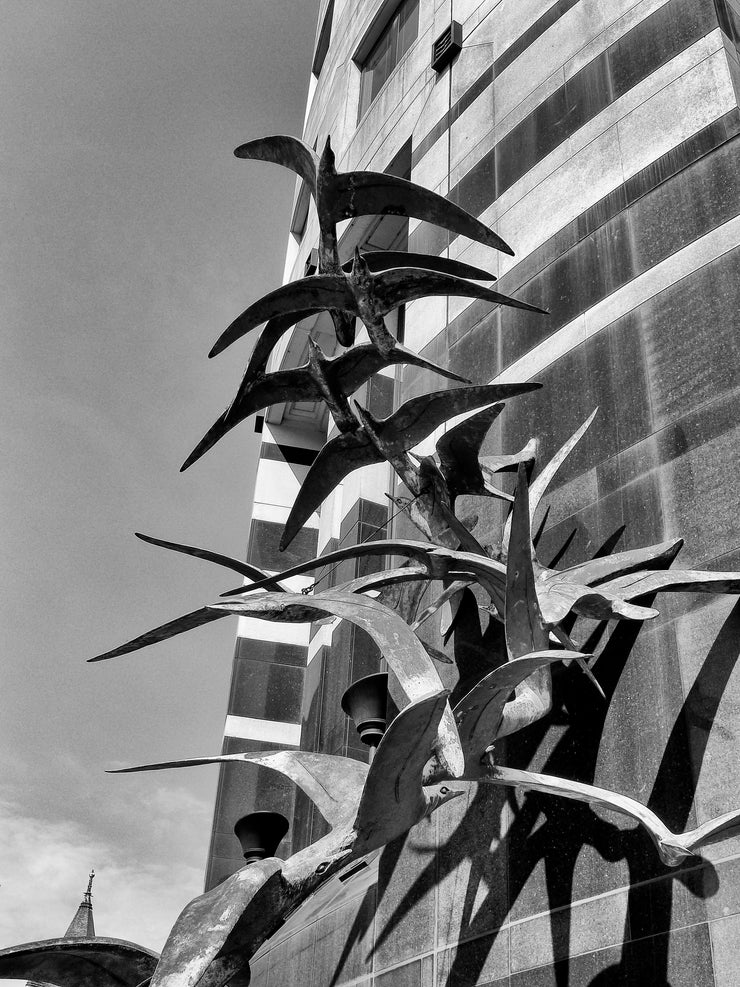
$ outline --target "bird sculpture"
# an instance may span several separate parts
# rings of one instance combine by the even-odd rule
[[[314,803],[331,828],[326,836],[284,861],[272,857],[249,865],[185,907],[172,929],[150,987],[180,987],[184,984],[220,987],[239,973],[248,984],[248,962],[258,947],[284,922],[284,917],[342,868],[402,835],[445,803],[467,792],[465,782],[451,790],[446,785],[422,786],[422,772],[434,749],[442,720],[448,710],[447,691],[418,698],[397,715],[382,738],[370,768],[352,760],[336,756],[293,751],[281,751],[199,759],[177,763],[172,762],[121,769],[128,772],[238,759],[277,771],[292,779]]]
[[[635,821],[646,830],[656,847],[663,864],[675,868],[686,858],[697,854],[701,848],[722,841],[740,833],[740,809],[733,810],[706,822],[694,829],[681,834],[672,833],[659,817],[643,804],[633,798],[594,786],[558,777],[493,765],[481,776],[481,780],[492,784],[516,787],[572,799],[614,811]]]
[[[303,180],[316,205],[319,225],[318,265],[319,273],[336,274],[341,270],[336,229],[337,222],[363,215],[401,215],[425,221],[482,243],[513,256],[513,251],[500,237],[461,207],[415,183],[384,173],[364,171],[337,173],[329,135],[320,158],[309,145],[299,139],[288,135],[274,135],[250,141],[238,147],[234,153],[239,158],[265,161],[281,165],[291,170]],[[354,321],[340,311],[331,312],[339,342],[343,345],[351,345],[354,340]]]
[[[308,343],[308,363],[298,368],[268,373],[259,372],[245,375],[234,399],[226,410],[208,431],[182,465],[181,470],[187,469],[238,423],[262,409],[281,402],[323,400],[327,405],[340,432],[354,431],[359,428],[360,422],[350,409],[348,397],[377,372],[387,366],[404,363],[426,369],[458,382],[469,383],[467,379],[427,361],[397,343],[385,357],[371,344],[357,345],[334,359],[327,359],[316,342],[309,336]]]
[[[336,273],[311,275],[285,284],[264,295],[250,306],[230,324],[211,349],[209,356],[213,358],[234,342],[266,321],[284,316],[329,310],[343,312],[350,316],[353,327],[356,316],[362,319],[372,342],[384,357],[394,348],[396,340],[386,327],[383,316],[401,305],[426,296],[459,296],[483,300],[547,315],[546,310],[500,293],[468,280],[435,271],[406,267],[372,273],[360,252],[356,248],[352,267],[348,275],[340,268]]]
[[[407,462],[406,453],[426,437],[442,422],[462,412],[536,389],[541,385],[535,383],[492,385],[462,387],[421,395],[406,402],[386,419],[377,420],[366,410],[356,405],[362,427],[335,437],[325,444],[311,466],[290,512],[280,544],[281,551],[287,547],[306,521],[340,482],[354,470],[386,460],[403,469]]]
[[[56,985],[56,987],[146,987],[158,963],[159,954],[129,941],[100,937],[82,938],[61,938],[39,941],[0,949],[0,978]]]

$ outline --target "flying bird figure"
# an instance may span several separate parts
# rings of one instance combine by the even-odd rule
[[[271,405],[288,401],[323,400],[327,405],[340,431],[344,432],[356,430],[361,425],[350,409],[348,397],[381,369],[389,365],[405,363],[423,368],[460,382],[469,383],[467,379],[426,360],[397,343],[385,357],[371,344],[357,345],[334,359],[327,359],[316,342],[309,336],[308,343],[308,362],[302,367],[270,373],[258,372],[245,374],[234,400],[201,440],[182,465],[181,471],[186,469],[196,461],[233,427],[251,415]]]
[[[434,392],[410,399],[386,419],[376,420],[368,411],[357,406],[362,428],[334,437],[325,444],[309,470],[291,510],[280,544],[281,551],[287,547],[306,521],[340,482],[354,470],[386,460],[402,469],[407,465],[406,453],[426,437],[442,422],[462,412],[533,390],[541,386],[536,383],[488,385],[466,387]]]
[[[633,798],[591,785],[543,774],[493,765],[488,768],[488,772],[481,775],[480,780],[493,784],[511,786],[563,797],[614,811],[635,821],[646,830],[657,848],[662,862],[667,866],[676,867],[686,858],[697,854],[701,848],[729,838],[740,832],[740,809],[733,810],[711,820],[694,829],[681,834],[672,833],[659,817],[644,805]]]
[[[61,987],[136,987],[147,984],[157,965],[160,955],[144,947],[127,941],[101,937],[61,938],[33,942],[0,949],[0,978],[51,984]]]
[[[426,296],[462,296],[546,314],[546,310],[500,293],[465,279],[442,273],[416,268],[397,268],[373,274],[357,248],[349,275],[340,270],[334,273],[312,275],[283,285],[261,297],[234,320],[212,347],[209,357],[216,356],[235,341],[264,322],[284,316],[329,310],[345,312],[351,316],[353,326],[355,317],[362,319],[372,342],[385,357],[396,344],[396,340],[386,327],[383,316],[401,305]]]
[[[122,769],[127,772],[238,760],[275,770],[291,779],[311,799],[332,829],[323,838],[283,862],[273,857],[249,865],[189,904],[178,917],[165,945],[150,987],[180,987],[184,984],[204,984],[219,987],[246,965],[258,947],[284,922],[285,916],[342,868],[402,835],[443,804],[465,793],[466,783],[451,790],[444,786],[423,787],[422,774],[436,743],[439,727],[448,707],[446,691],[417,699],[399,713],[386,730],[370,766],[338,756],[293,751],[217,756]]]
[[[465,210],[441,196],[409,181],[383,173],[362,171],[337,173],[329,136],[320,159],[311,147],[298,138],[286,135],[274,135],[250,141],[237,148],[234,153],[239,158],[265,161],[281,165],[291,170],[304,181],[316,205],[319,223],[318,269],[320,274],[338,274],[342,268],[339,258],[336,225],[339,221],[363,215],[402,215],[422,220],[476,240],[510,255],[514,252],[500,237]],[[354,317],[334,308],[330,311],[340,345],[349,346],[354,342]]]

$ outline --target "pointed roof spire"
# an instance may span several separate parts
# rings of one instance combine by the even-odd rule
[[[92,884],[95,874],[93,869],[90,874],[87,889],[83,894],[83,898],[65,934],[65,938],[83,938],[95,936],[92,906]]]

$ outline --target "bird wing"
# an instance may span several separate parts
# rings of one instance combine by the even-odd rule
[[[423,769],[433,753],[441,721],[448,707],[447,698],[450,692],[442,692],[417,699],[403,709],[389,725],[379,744],[365,783],[354,824],[357,835],[356,852],[359,844],[361,854],[382,846],[407,831],[426,815],[427,803],[422,784]]]
[[[456,579],[428,606],[417,616],[414,622],[411,626],[411,629],[416,632],[423,623],[436,613],[454,596],[476,581],[472,576],[468,579]]]
[[[424,439],[441,423],[459,414],[536,389],[542,385],[535,383],[514,384],[478,385],[448,389],[418,396],[407,401],[390,416],[378,424],[379,434],[399,451],[408,451]]]
[[[414,558],[425,565],[435,547],[429,543],[404,540],[383,539],[371,541],[346,547],[297,565],[259,582],[248,588],[241,586],[220,595],[225,596],[238,595],[251,590],[271,587],[278,581],[308,572],[352,558],[364,555],[399,555]]]
[[[671,592],[691,592],[740,594],[740,573],[677,569],[673,570],[630,574],[621,576],[600,585],[600,589],[610,591],[626,600],[631,600],[643,595],[666,591]]]
[[[280,551],[285,550],[302,528],[304,524],[342,480],[352,472],[362,467],[384,461],[383,457],[368,438],[366,432],[361,428],[354,432],[349,432],[336,436],[325,444],[312,464],[301,486],[286,522],[279,546]]]
[[[425,568],[418,566],[405,566],[396,568],[384,570],[366,575],[333,587],[337,592],[346,593],[367,593],[388,586],[428,578],[428,573]]]
[[[362,215],[397,215],[413,217],[447,229],[458,235],[463,235],[513,256],[513,251],[500,237],[465,210],[441,196],[407,180],[383,173],[357,171],[336,175],[327,191],[327,208],[334,222]]]
[[[442,471],[447,480],[448,475],[453,478],[458,472],[480,474],[480,464],[478,458],[482,444],[493,423],[500,415],[506,405],[502,401],[476,413],[445,432],[436,443],[436,449]]]
[[[345,619],[364,630],[372,638],[396,677],[409,702],[432,693],[437,694],[442,690],[442,684],[435,666],[420,641],[398,614],[377,601],[360,595],[339,593],[333,590],[315,597],[298,594],[267,594],[247,598],[243,600],[221,601],[212,605],[216,610],[252,616],[260,619],[303,622],[314,619],[316,613],[323,615],[329,614]],[[458,776],[462,768],[462,755],[452,714],[449,708],[441,720],[437,749],[438,755],[452,777]]]
[[[227,433],[240,422],[264,408],[290,400],[311,400],[321,397],[321,391],[304,366],[269,374],[260,373],[253,377],[245,376],[233,401],[206,433],[180,467],[180,472],[184,471],[200,458]]]
[[[373,292],[381,314],[386,314],[401,305],[426,296],[444,295],[460,296],[478,299],[542,314],[549,314],[546,310],[462,278],[458,278],[447,274],[415,268],[397,268],[376,274],[373,280]]]
[[[205,560],[232,570],[253,581],[261,580],[267,578],[268,573],[251,564],[218,553],[178,543],[163,540],[136,532],[136,537],[147,543],[173,551]],[[275,586],[284,591],[285,587],[276,582]]]
[[[518,452],[511,454],[493,455],[480,458],[480,463],[483,473],[492,475],[499,472],[507,472],[516,471],[520,462],[531,463],[535,458],[537,443],[536,439],[530,439],[523,449]]]
[[[653,608],[642,607],[626,602],[618,595],[611,592],[603,585],[595,589],[584,585],[551,578],[545,579],[538,578],[537,583],[539,601],[544,619],[549,624],[560,623],[572,610],[579,615],[598,620],[618,619],[643,620],[655,618],[659,612]]]
[[[466,778],[473,778],[486,770],[481,764],[481,758],[486,748],[494,743],[497,738],[507,701],[516,687],[539,669],[556,661],[586,657],[578,652],[559,650],[546,650],[509,661],[495,669],[478,682],[454,707],[453,712],[458,728],[461,744],[466,760]]]
[[[259,336],[250,357],[241,386],[256,374],[265,371],[268,360],[276,344],[288,330],[305,318],[315,313],[315,309],[308,309],[271,319],[266,323]]]
[[[506,573],[505,628],[507,651],[510,660],[536,652],[542,652],[548,649],[549,637],[540,607],[533,565],[530,518],[529,490],[525,464],[518,466],[517,484],[511,523],[511,533]],[[537,677],[542,687],[548,690],[551,684],[551,677],[548,673]]]
[[[264,322],[292,314],[297,322],[308,313],[330,309],[338,309],[354,312],[357,306],[345,275],[322,274],[309,276],[283,285],[264,295],[238,316],[222,334],[211,349],[209,357],[216,356],[235,341]]]
[[[614,578],[647,568],[652,569],[668,565],[673,561],[683,545],[683,539],[674,539],[654,545],[596,558],[560,571],[558,578],[565,581],[581,583],[591,586],[600,585]]]
[[[672,834],[658,816],[637,800],[605,789],[567,779],[500,766],[495,766],[477,780],[500,785],[507,785],[564,797],[609,809],[636,821],[646,829],[656,845],[660,848],[660,841],[671,838]]]
[[[468,379],[433,363],[416,354],[397,342],[388,355],[384,357],[373,344],[362,344],[354,347],[332,361],[329,366],[328,371],[340,390],[347,395],[351,394],[379,370],[390,365],[401,364],[408,364],[432,371],[450,379],[468,383]]]
[[[234,154],[238,158],[257,160],[278,164],[291,170],[306,182],[314,199],[319,162],[319,157],[311,147],[298,138],[288,135],[275,135],[261,138],[244,143],[235,149]]]
[[[456,277],[476,280],[495,281],[496,277],[491,273],[463,262],[449,258],[418,253],[399,251],[373,251],[362,255],[369,269],[373,273],[394,268],[413,267],[426,270],[449,274]],[[348,272],[352,269],[353,260],[349,260],[341,266]]]
[[[287,777],[308,796],[331,827],[344,821],[358,803],[367,774],[367,764],[340,756],[294,750],[224,754],[213,756],[152,763],[111,770],[106,773],[131,773],[197,766],[205,764],[237,762],[245,762],[273,770]]]
[[[173,637],[179,634],[213,621],[220,618],[224,614],[217,613],[205,607],[179,617],[155,628],[110,651],[88,659],[89,662],[103,661],[123,655]]]
[[[570,453],[586,432],[598,412],[597,407],[589,417],[566,442],[538,475],[532,483],[529,490],[530,516],[533,521],[540,502],[550,483]],[[505,524],[502,541],[502,550],[505,555],[508,550],[511,522],[511,516]]]
[[[135,987],[154,973],[159,957],[157,953],[131,942],[100,937],[59,938],[18,945],[0,950],[0,979],[13,979],[58,985],[58,987]]]
[[[740,832],[740,809],[735,809],[704,823],[695,829],[684,833],[679,839],[681,844],[693,852],[704,846],[713,844],[736,835]]]
[[[214,888],[192,900],[182,911],[172,928],[163,949],[161,958],[151,982],[151,987],[192,987],[225,983],[228,978],[208,977],[208,973],[219,971],[231,954],[234,960],[231,976],[248,965],[248,957],[282,922],[280,909],[284,893],[284,883],[282,877],[283,861],[273,857],[252,863],[233,874]]]

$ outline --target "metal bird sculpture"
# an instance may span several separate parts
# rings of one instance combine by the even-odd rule
[[[462,412],[536,389],[539,383],[473,386],[434,392],[410,399],[386,419],[377,420],[366,410],[357,406],[362,428],[335,437],[325,444],[309,470],[289,515],[280,544],[281,551],[288,546],[305,522],[343,479],[356,469],[386,460],[395,466],[397,461],[405,465],[405,454],[427,436],[442,422]]]
[[[413,701],[424,695],[441,692],[442,685],[438,672],[424,647],[405,621],[396,613],[378,601],[363,596],[338,592],[333,589],[315,596],[305,596],[301,594],[271,594],[257,595],[244,599],[221,601],[211,605],[213,609],[262,619],[289,622],[306,622],[329,615],[345,619],[359,627],[371,637],[394,673],[408,701]],[[441,718],[439,739],[435,746],[436,756],[449,777],[459,777],[463,769],[463,760],[454,719],[449,707]]]
[[[284,316],[329,310],[344,312],[362,319],[372,342],[384,356],[393,349],[396,341],[385,325],[383,316],[401,305],[426,296],[461,296],[546,314],[545,310],[462,278],[434,271],[406,267],[372,273],[360,252],[356,249],[352,268],[348,276],[340,269],[337,273],[312,275],[283,285],[268,293],[252,304],[228,326],[211,349],[209,357],[216,356],[238,339],[264,322]]]
[[[173,926],[152,981],[152,987],[181,987],[185,984],[219,987],[245,967],[257,948],[282,924],[286,915],[345,866],[400,836],[444,803],[465,793],[466,783],[451,791],[444,786],[422,787],[422,773],[436,742],[440,724],[448,708],[446,691],[418,699],[399,713],[382,738],[370,767],[337,756],[284,751],[236,757],[228,755],[128,768],[124,772],[188,766],[194,764],[239,760],[276,770],[292,779],[316,805],[332,829],[326,836],[283,862],[274,857],[249,865],[188,905]]]
[[[357,345],[334,359],[327,359],[316,342],[309,336],[308,343],[308,362],[301,367],[267,374],[260,372],[245,375],[231,404],[208,431],[182,465],[182,472],[195,462],[230,430],[249,416],[271,405],[287,401],[301,401],[322,400],[326,403],[340,432],[355,431],[361,425],[350,409],[348,397],[377,372],[387,366],[405,363],[423,368],[459,382],[470,383],[467,379],[425,360],[397,342],[385,357],[371,344]]]
[[[148,982],[157,965],[160,955],[144,947],[127,941],[101,937],[59,938],[28,943],[0,949],[0,979],[12,979],[57,985],[57,987],[137,987]]]
[[[635,799],[594,786],[553,776],[493,765],[481,776],[480,780],[498,785],[514,786],[583,802],[616,812],[637,822],[645,829],[657,848],[662,862],[667,866],[676,867],[686,858],[697,854],[701,848],[734,836],[740,831],[740,809],[733,810],[711,820],[694,829],[681,834],[672,833],[656,814]]]

